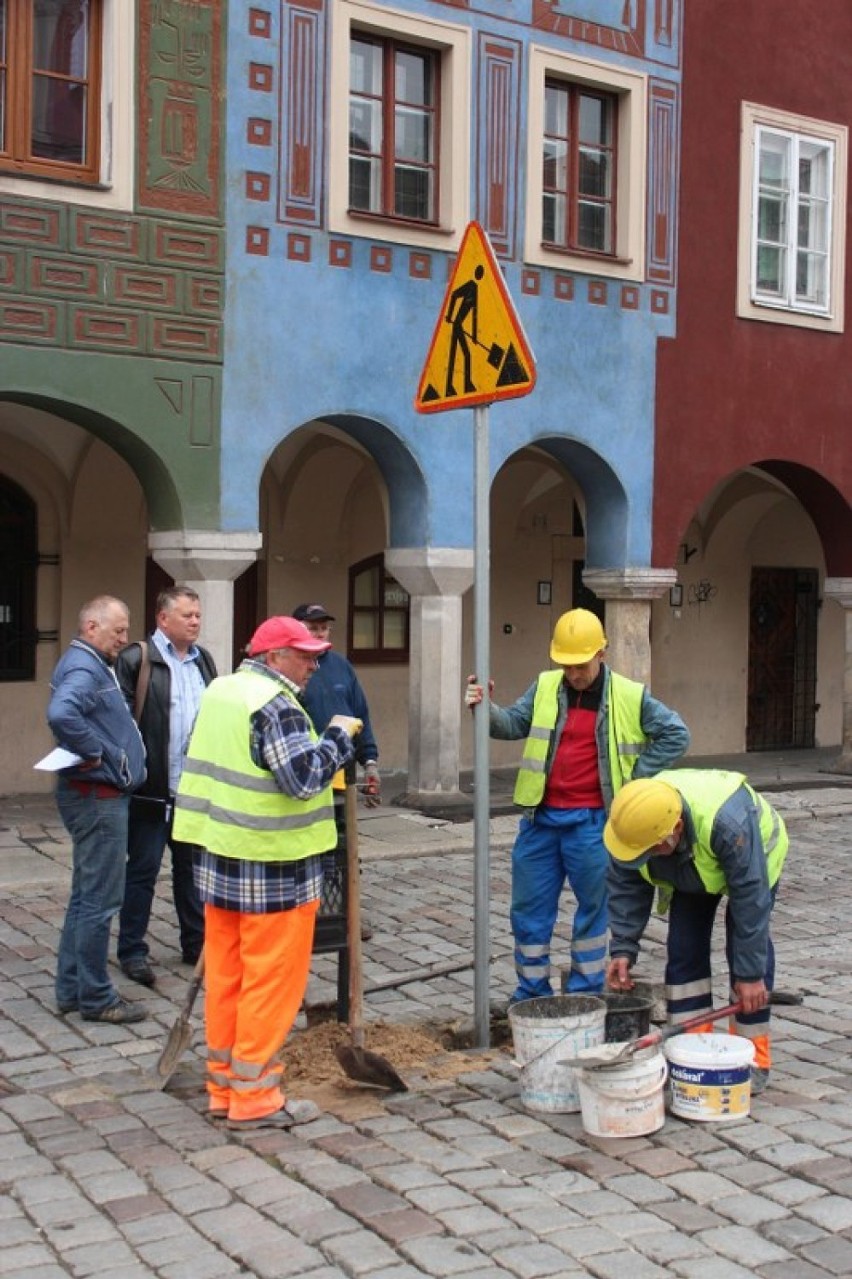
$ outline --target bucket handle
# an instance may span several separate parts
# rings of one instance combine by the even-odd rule
[[[644,1100],[652,1096],[661,1088],[665,1086],[669,1073],[669,1064],[667,1059],[663,1058],[662,1076],[654,1079],[648,1087],[639,1092],[631,1093],[630,1100]],[[591,1082],[592,1076],[599,1079],[607,1070],[593,1067],[590,1071],[581,1068],[578,1072],[582,1079],[595,1091],[594,1086]]]
[[[512,1060],[511,1064],[519,1069],[523,1069],[533,1064],[548,1053],[553,1051],[558,1048],[574,1035],[575,1030],[570,1030],[559,1040],[554,1043],[548,1044],[532,1057],[526,1061],[521,1063],[514,1059]],[[562,1065],[568,1064],[572,1066],[573,1062],[567,1062],[564,1061],[556,1063]]]

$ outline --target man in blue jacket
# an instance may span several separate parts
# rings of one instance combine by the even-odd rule
[[[103,594],[84,605],[79,615],[78,634],[59,661],[53,675],[47,719],[59,745],[78,757],[78,762],[58,774],[56,796],[58,811],[72,839],[72,883],[57,956],[56,997],[60,1013],[79,1011],[85,1020],[118,1024],[141,1021],[147,1014],[145,1006],[124,1000],[114,986],[107,969],[112,918],[121,907],[124,892],[130,794],[146,779],[145,754],[141,737],[117,681],[113,664],[129,637],[129,612],[122,600]]]

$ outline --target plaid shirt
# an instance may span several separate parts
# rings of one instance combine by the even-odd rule
[[[330,726],[319,740],[313,742],[306,713],[282,691],[252,716],[250,726],[250,750],[253,763],[272,772],[281,791],[295,798],[308,799],[330,784],[333,775],[354,756],[354,749],[345,731]],[[226,857],[200,848],[195,858],[194,875],[201,900],[221,908],[246,913],[267,913],[291,909],[321,897],[325,853],[287,862],[258,862]],[[240,666],[265,675],[298,695],[299,687],[261,662],[247,659]]]

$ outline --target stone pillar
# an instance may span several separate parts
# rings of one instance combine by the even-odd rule
[[[261,534],[253,532],[230,533],[200,530],[173,530],[149,533],[148,541],[149,550],[157,563],[178,582],[192,586],[199,594],[202,611],[201,641],[212,653],[220,674],[228,673],[232,667],[233,635],[233,581],[254,562],[262,542]]]
[[[606,603],[607,664],[623,676],[651,685],[651,661],[650,628],[651,602],[669,590],[678,581],[675,569],[627,568],[606,570],[588,570],[583,573],[583,583]]]
[[[845,634],[841,753],[831,764],[826,771],[848,775],[852,775],[852,578],[834,578],[826,577],[824,583],[824,596],[836,600],[844,610]]]
[[[462,595],[472,586],[474,571],[473,552],[465,549],[420,548],[386,550],[385,566],[410,594],[410,652],[408,797],[416,803],[459,794],[460,733],[462,701],[461,645],[462,633]]]

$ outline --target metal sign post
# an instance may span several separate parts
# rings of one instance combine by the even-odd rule
[[[490,458],[488,434],[488,404],[529,394],[536,382],[535,362],[486,233],[475,221],[465,231],[423,369],[414,404],[416,410],[424,414],[462,408],[474,409],[474,648],[476,676],[483,689],[483,700],[474,713],[474,1016],[477,1047],[490,1047],[489,984],[490,952],[490,763],[489,759],[490,595]]]
[[[474,583],[474,642],[476,675],[483,688],[483,700],[474,713],[474,1012],[476,1047],[490,1047],[490,947],[489,930],[490,908],[490,757],[489,727],[490,625],[490,462],[487,406],[474,407],[474,474],[475,478]]]

